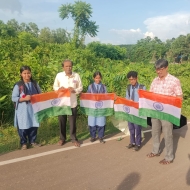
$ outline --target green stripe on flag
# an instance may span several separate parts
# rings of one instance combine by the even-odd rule
[[[134,123],[138,125],[141,125],[143,127],[147,127],[147,119],[145,119],[129,114],[128,114],[124,112],[119,111],[115,112],[115,118],[117,119],[129,121],[129,122]]]
[[[155,118],[168,121],[178,126],[180,125],[180,118],[177,118],[172,115],[162,112],[150,109],[144,108],[139,108],[139,115],[142,116]]]
[[[80,107],[80,108],[82,112],[83,113],[87,115],[96,117],[107,116],[113,115],[114,111],[113,108],[96,109],[88,108],[84,107]]]
[[[38,112],[34,114],[37,121],[40,122],[44,119],[55,116],[62,115],[72,115],[71,109],[70,106],[60,106],[62,107],[57,106],[55,107],[51,107]]]

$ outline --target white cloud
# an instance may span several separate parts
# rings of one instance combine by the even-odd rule
[[[120,30],[116,29],[112,29],[110,30],[113,36],[113,39],[117,39],[109,43],[116,44],[134,44],[139,40],[148,36],[152,38],[157,37],[163,41],[169,39],[178,37],[180,35],[185,35],[189,33],[190,33],[190,13],[176,13],[176,14],[161,16],[149,18],[144,21],[144,23],[146,26],[147,31],[142,33],[141,29],[131,29],[127,30],[127,29]]]
[[[97,37],[86,36],[85,41],[86,44],[91,43],[89,42],[99,41],[101,40]]]
[[[147,33],[151,33],[155,36],[164,41],[167,39],[170,39],[174,37],[178,37],[180,35],[185,35],[188,33],[190,33],[190,13],[177,13],[175,14],[163,16],[160,16],[146,19],[144,22],[144,25],[145,23],[147,29]]]
[[[123,30],[112,29],[110,30],[111,32],[117,40],[112,42],[112,44],[133,44],[137,42],[137,40],[141,39],[145,36],[144,35],[140,29],[139,28],[137,29],[128,29],[130,30],[122,29]]]
[[[143,35],[146,37],[150,36],[148,37],[153,38],[155,37],[153,33],[151,32],[147,32]]]

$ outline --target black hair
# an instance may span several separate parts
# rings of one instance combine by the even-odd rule
[[[168,61],[164,59],[160,59],[156,61],[154,67],[156,68],[154,69],[159,69],[168,67]]]
[[[73,62],[71,60],[67,59],[65,60],[61,63],[62,68],[63,66],[64,68],[64,63],[66,62],[70,62],[72,65],[73,67]]]
[[[21,66],[20,69],[20,73],[21,75],[23,71],[27,70],[31,72],[31,68],[28,66]],[[33,83],[32,75],[30,79]],[[23,80],[22,75],[21,77],[22,82]]]
[[[97,71],[93,74],[93,78],[94,78],[99,75],[102,79],[102,75],[101,72]]]
[[[25,70],[29,70],[31,73],[31,68],[28,66],[21,66],[20,69],[20,74]]]
[[[136,71],[131,71],[129,72],[128,72],[127,77],[129,80],[130,77],[137,78],[138,74]]]

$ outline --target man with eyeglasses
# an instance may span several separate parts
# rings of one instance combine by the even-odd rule
[[[172,163],[174,158],[173,149],[173,124],[167,121],[153,118],[151,118],[152,126],[152,131],[153,147],[152,152],[147,155],[148,159],[156,156],[160,156],[160,138],[161,132],[163,132],[165,141],[165,145],[166,151],[165,158],[158,163],[165,165]],[[178,97],[183,98],[183,96],[180,81],[175,77],[168,73],[168,61],[164,59],[159,59],[155,64],[156,74],[157,72],[158,77],[155,78],[151,84],[150,89],[150,91],[154,93]]]

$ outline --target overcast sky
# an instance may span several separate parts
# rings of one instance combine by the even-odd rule
[[[91,5],[93,12],[91,20],[96,21],[96,24],[99,25],[99,30],[98,35],[94,38],[87,37],[87,42],[94,41],[100,41],[101,43],[122,44],[135,44],[138,40],[148,36],[152,37],[156,36],[163,41],[177,37],[182,34],[185,35],[190,32],[190,0],[134,0],[83,0]],[[71,32],[73,28],[73,23],[72,19],[61,20],[59,17],[58,8],[63,4],[76,2],[72,0],[0,0],[0,19],[6,23],[9,19],[16,19],[19,23],[23,22],[27,23],[32,22],[36,23],[40,29],[44,27],[49,27],[50,29],[63,28]]]

